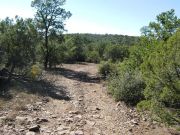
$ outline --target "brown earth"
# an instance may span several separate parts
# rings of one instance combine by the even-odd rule
[[[113,98],[109,95],[107,93],[105,85],[98,76],[97,72],[97,64],[85,63],[80,64],[63,64],[61,68],[57,68],[45,72],[43,81],[29,82],[28,80],[20,81],[20,84],[22,84],[23,90],[17,92],[15,97],[7,101],[1,100],[0,104],[6,102],[4,106],[0,108],[0,135],[32,135],[36,134],[47,135],[118,135],[171,135],[170,131],[165,127],[154,122],[150,122],[149,119],[140,116],[133,107],[127,107],[123,102],[115,102]]]

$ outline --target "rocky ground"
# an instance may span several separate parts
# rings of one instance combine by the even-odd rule
[[[116,102],[107,93],[105,85],[100,80],[97,74],[97,64],[82,63],[84,64],[65,64],[61,67],[44,73],[44,81],[36,82],[20,81],[23,87],[23,91],[18,91],[15,97],[7,101],[1,100],[0,104],[3,104],[0,109],[0,134],[3,135],[52,135],[171,135],[170,131],[162,126],[154,122],[151,122],[146,118],[139,115],[134,108],[128,107],[121,102]]]

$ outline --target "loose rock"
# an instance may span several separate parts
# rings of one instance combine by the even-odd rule
[[[33,132],[27,132],[26,135],[35,135],[35,133]]]
[[[40,131],[40,126],[39,125],[35,125],[31,127],[30,126],[29,131],[38,132]]]

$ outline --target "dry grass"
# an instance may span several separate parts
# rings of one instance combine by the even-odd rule
[[[37,98],[39,97],[33,94],[31,94],[24,92],[19,92],[21,93],[17,93],[15,98],[14,98],[12,102],[13,104],[13,106],[9,107],[13,110],[18,111],[24,111],[28,108],[27,107],[26,108],[27,104],[33,104],[33,103],[38,101],[39,98]]]
[[[37,95],[28,93],[26,91],[22,90],[20,92],[19,88],[17,89],[18,88],[14,88],[10,90],[9,93],[12,97],[11,99],[6,99],[0,98],[0,111],[8,111],[8,115],[10,118],[10,120],[12,116],[12,118],[17,115],[19,111],[25,111],[27,110],[27,106],[28,104],[32,104],[36,102],[40,101],[41,98]]]

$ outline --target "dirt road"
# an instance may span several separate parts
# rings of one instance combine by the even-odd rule
[[[32,125],[39,125],[37,134],[48,135],[114,135],[150,135],[154,134],[159,135],[170,135],[167,130],[168,129],[162,127],[155,124],[151,124],[145,119],[141,119],[137,113],[135,109],[127,107],[123,103],[119,102],[120,103],[115,102],[111,96],[107,94],[106,87],[100,80],[97,74],[97,65],[95,64],[83,63],[85,64],[64,64],[61,68],[57,68],[53,70],[45,72],[45,79],[49,82],[53,83],[54,87],[47,88],[48,86],[44,88],[46,92],[45,98],[37,102],[33,105],[25,105],[29,107],[23,114],[22,110],[19,114],[21,114],[20,118],[16,117],[15,122],[14,133],[20,133],[29,135],[36,133],[27,131],[32,128]],[[18,121],[23,122],[23,124],[19,124]],[[38,107],[38,108],[30,110],[31,108]],[[12,134],[13,132],[8,132]]]

